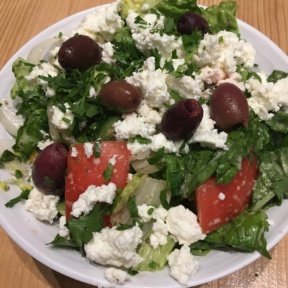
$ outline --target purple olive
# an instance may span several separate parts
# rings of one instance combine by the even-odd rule
[[[177,27],[177,31],[181,34],[187,34],[187,35],[191,34],[195,31],[200,31],[203,35],[209,32],[210,28],[208,23],[206,19],[200,15],[192,12],[187,12],[180,17],[178,21]]]
[[[94,40],[87,36],[83,35],[75,35],[64,42],[61,46],[58,53],[58,60],[61,66],[65,69],[75,69],[84,70],[92,66],[97,64],[101,61],[102,55],[102,49]]]
[[[190,138],[198,127],[203,117],[203,111],[202,107],[199,102],[193,99],[185,99],[180,101],[171,107],[164,113],[160,126],[161,131],[165,135],[167,139],[175,141],[178,140]]]
[[[64,193],[65,177],[67,165],[67,159],[68,153],[67,149],[63,144],[59,143],[53,143],[48,146],[40,152],[35,161],[33,165],[32,172],[32,178],[34,183],[38,190],[44,194],[49,195],[56,195],[60,196]]]
[[[238,124],[248,125],[249,115],[249,109],[247,99],[242,91],[236,86],[230,83],[223,83],[216,88],[212,95],[210,100],[211,116],[216,123],[218,127],[224,130],[228,130],[234,126]]]
[[[99,98],[102,104],[112,111],[123,113],[130,113],[135,111],[138,107],[141,101],[142,96],[138,88],[134,86],[123,80],[116,80],[107,83],[103,85],[99,93]]]

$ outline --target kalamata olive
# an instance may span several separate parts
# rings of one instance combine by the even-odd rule
[[[101,48],[94,40],[89,37],[85,35],[75,35],[64,42],[61,46],[58,53],[58,60],[61,66],[65,69],[75,69],[84,70],[94,65],[98,64],[101,60],[102,56],[102,52]]]
[[[193,99],[185,99],[180,101],[168,109],[164,114],[162,120],[160,124],[160,128],[162,132],[166,137],[167,139],[176,141],[177,140],[185,139],[190,138],[198,127],[203,117],[203,111],[202,107],[199,102]]]
[[[206,19],[200,15],[192,12],[187,12],[180,17],[178,21],[177,27],[177,31],[181,34],[191,34],[195,31],[200,31],[203,35],[208,32],[210,31],[209,25]]]
[[[241,123],[245,126],[247,126],[249,118],[249,109],[247,99],[242,91],[238,87],[233,84],[229,83],[223,83],[216,88],[211,97],[210,101],[211,117],[216,123],[218,127],[224,130],[228,130],[234,126]]]
[[[99,98],[102,104],[112,111],[123,113],[130,113],[135,111],[141,102],[142,96],[139,89],[136,87],[123,80],[114,80],[116,81],[111,81],[103,85],[99,93]]]
[[[60,196],[64,193],[65,176],[67,165],[67,158],[68,152],[66,148],[63,144],[59,143],[53,143],[48,146],[41,151],[37,157],[33,165],[32,172],[32,178],[34,183],[38,190],[45,194],[50,195],[56,195]]]

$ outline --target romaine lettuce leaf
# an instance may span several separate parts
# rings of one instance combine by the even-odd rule
[[[211,31],[213,34],[217,33],[222,30],[230,31],[239,34],[239,30],[237,22],[236,17],[237,4],[236,1],[223,1],[218,5],[214,5],[202,10],[202,13],[205,18],[208,22],[210,26]]]
[[[249,252],[258,251],[262,255],[270,259],[271,257],[268,252],[266,247],[267,243],[264,236],[265,232],[268,231],[269,225],[267,221],[267,216],[263,210],[260,210],[256,212],[248,212],[246,211],[237,217],[227,224],[207,235],[205,239],[195,243],[191,245],[191,251],[197,254],[197,252],[201,252],[201,248],[204,251],[209,249],[208,246],[212,249],[221,249],[230,251],[233,250],[244,252]]]

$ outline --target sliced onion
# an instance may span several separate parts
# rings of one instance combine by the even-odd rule
[[[60,45],[63,41],[62,39],[57,37],[52,37],[54,38],[49,38],[39,43],[31,49],[27,57],[27,61],[31,63],[36,65],[40,63],[41,60],[45,60],[48,61],[49,59],[49,52],[55,48],[55,47]]]
[[[131,163],[132,167],[134,168],[136,172],[143,174],[147,174],[146,175],[154,173],[160,170],[157,166],[149,164],[150,163],[146,160],[136,160]]]
[[[12,103],[7,100],[0,100],[0,121],[3,126],[7,132],[13,136],[16,136],[17,134],[18,129],[24,124],[24,120],[22,116],[18,115],[16,115],[16,111],[12,104]]]
[[[0,157],[4,151],[7,150],[12,151],[12,147],[15,143],[15,140],[13,139],[0,139]]]

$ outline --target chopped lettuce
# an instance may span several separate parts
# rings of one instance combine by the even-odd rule
[[[142,258],[143,256],[143,260],[136,268],[137,271],[158,271],[163,269],[167,262],[167,256],[171,253],[175,246],[175,243],[171,237],[168,237],[168,242],[164,245],[158,246],[157,248],[153,248],[151,245],[146,242],[143,242],[137,252]]]
[[[284,147],[275,151],[267,151],[260,155],[260,162],[259,173],[260,175],[257,181],[253,192],[252,199],[251,209],[255,211],[273,205],[277,204],[281,204],[282,200],[288,197],[288,148]]]
[[[203,15],[209,23],[210,27],[212,33],[215,34],[222,30],[230,31],[239,34],[239,30],[236,17],[237,4],[236,1],[224,1],[217,5],[213,5],[207,8],[202,10]]]
[[[221,249],[230,251],[233,250],[244,252],[249,252],[258,251],[262,255],[268,258],[271,258],[266,248],[267,243],[264,236],[265,232],[268,231],[269,225],[267,221],[267,216],[263,210],[260,210],[256,212],[249,212],[245,211],[237,217],[227,224],[207,235],[205,239],[195,243],[191,245],[191,251],[196,254],[200,254],[209,250],[209,247],[213,249]]]

